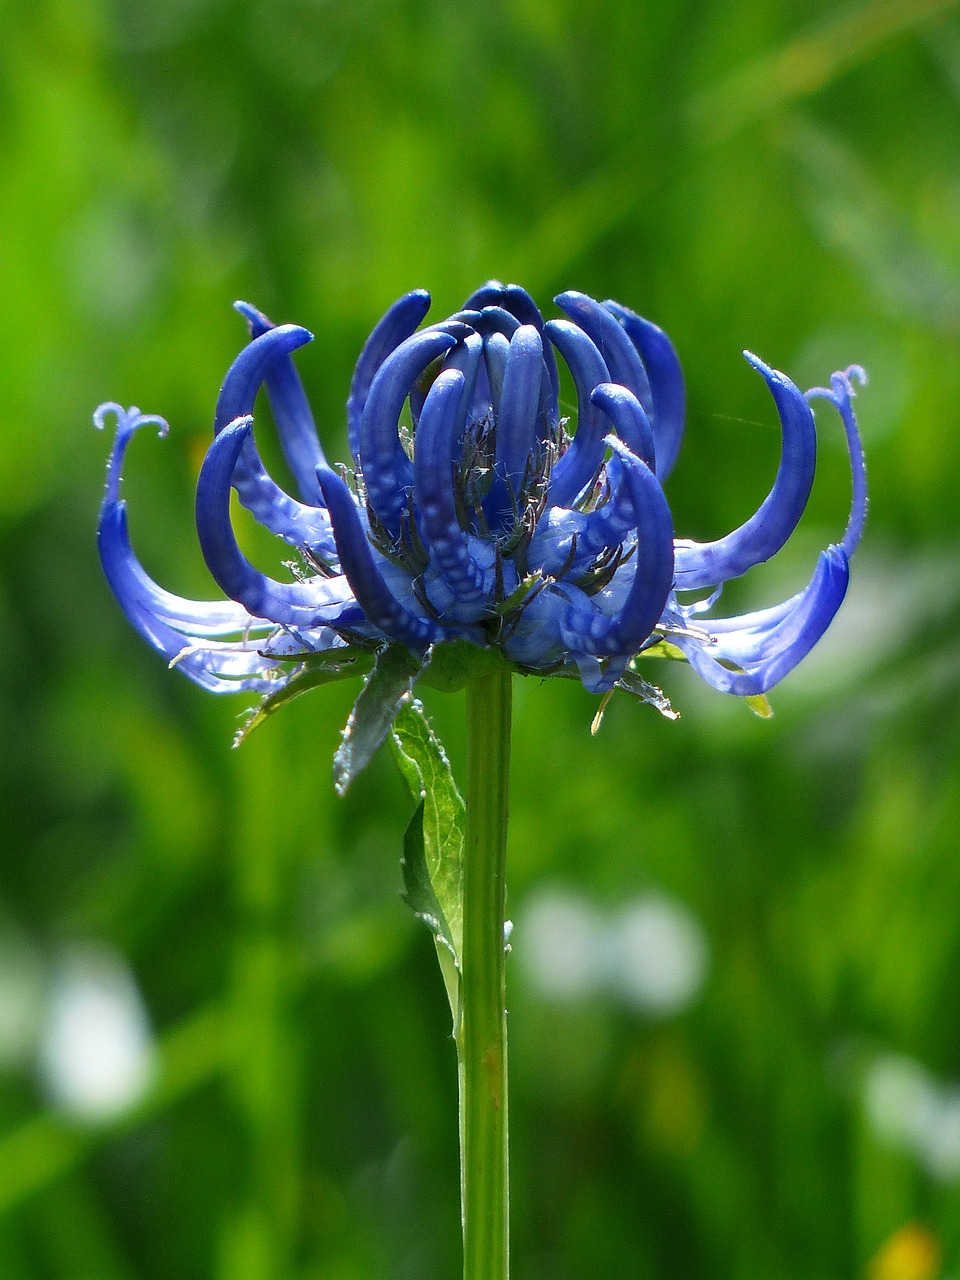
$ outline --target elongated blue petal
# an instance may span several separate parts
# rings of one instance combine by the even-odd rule
[[[548,492],[548,504],[572,508],[578,495],[593,483],[604,456],[606,427],[601,413],[591,400],[592,393],[597,384],[609,382],[609,371],[595,344],[578,326],[566,321],[551,321],[544,327],[547,335],[560,352],[570,369],[577,390],[578,404],[577,429],[572,442],[556,464],[551,475]]]
[[[488,386],[490,394],[490,404],[492,415],[498,415],[506,369],[506,365],[510,347],[509,339],[502,332],[496,331],[483,341],[483,354]]]
[[[648,376],[652,400],[651,417],[657,453],[657,474],[662,483],[669,476],[675,464],[683,438],[686,410],[686,396],[681,366],[671,341],[659,327],[618,303],[608,300],[603,304],[620,322],[639,354]]]
[[[439,331],[424,331],[411,336],[385,360],[373,380],[362,412],[359,436],[359,458],[369,503],[386,529],[396,538],[399,532],[399,518],[407,503],[407,490],[413,486],[413,466],[400,441],[398,422],[401,410],[413,384],[434,360],[455,345],[456,340],[450,333]]]
[[[572,290],[556,296],[555,302],[594,342],[607,365],[611,381],[622,385],[631,390],[647,411],[651,411],[652,401],[650,385],[646,371],[636,348],[618,321],[607,308],[588,296]]]
[[[814,576],[804,591],[776,608],[725,620],[722,628],[708,621],[703,624],[716,638],[712,645],[706,646],[699,640],[683,636],[670,637],[682,650],[697,673],[717,690],[741,696],[751,696],[767,692],[795,667],[822,637],[843,601],[849,581],[849,560],[841,548],[832,546],[820,555]]]
[[[481,331],[487,335],[496,328],[509,338],[519,324],[532,325],[543,338],[545,326],[541,312],[528,292],[518,285],[504,285],[497,281],[491,281],[472,294],[466,305],[480,308],[482,312]],[[558,421],[559,376],[550,343],[544,343],[543,357],[549,383],[544,389],[541,413],[545,428],[541,434],[545,440],[556,428]],[[505,315],[511,317],[515,324],[504,320]]]
[[[176,595],[159,586],[145,570],[133,550],[129,537],[125,502],[105,503],[98,528],[98,545],[105,575],[125,611],[136,608],[147,612],[176,631],[194,638],[223,638],[245,633],[262,633],[274,625],[263,619],[254,617],[241,605],[233,601],[198,601]]]
[[[415,290],[406,294],[391,306],[372,331],[363,348],[355,369],[347,402],[348,444],[355,463],[360,457],[360,424],[363,411],[373,380],[387,356],[398,346],[414,333],[429,309],[431,300],[429,293],[424,290]]]
[[[295,546],[309,545],[325,555],[331,551],[329,522],[322,508],[297,501],[283,490],[267,473],[251,434],[247,438],[233,474],[233,485],[241,502],[265,528]],[[278,362],[289,361],[290,353],[312,339],[312,335],[300,326],[282,325],[265,331],[249,343],[232,364],[221,387],[214,418],[214,433],[218,433],[238,418],[252,414],[257,394],[271,370]]]
[[[119,496],[124,456],[134,433],[145,425],[157,425],[162,436],[168,432],[163,419],[140,414],[135,407],[125,411],[115,403],[99,406],[94,416],[96,426],[103,430],[107,413],[116,415],[116,430],[107,469],[108,479],[98,525],[98,547],[106,578],[126,613],[141,612],[191,638],[220,637],[267,629],[272,625],[253,616],[239,604],[232,601],[198,601],[178,596],[162,588],[145,571],[130,543],[125,504]]]
[[[504,289],[503,304],[523,325],[533,325],[543,338],[545,326],[542,314],[530,294],[520,286],[511,283]],[[557,369],[550,344],[546,342],[543,347],[544,361],[547,369],[550,386],[553,411],[551,422],[555,426],[557,419],[557,403],[559,395],[559,381]]]
[[[816,467],[817,440],[813,416],[802,394],[791,381],[746,352],[747,361],[762,374],[773,396],[781,420],[782,434],[781,458],[774,486],[755,514],[741,526],[723,538],[709,543],[679,542],[676,553],[677,589],[692,589],[715,585],[741,575],[754,566],[767,560],[780,550],[798,524],[810,494]]]
[[[196,500],[196,522],[201,549],[211,574],[225,593],[242,604],[250,613],[284,625],[299,626],[321,625],[334,620],[339,606],[349,602],[350,594],[345,579],[316,577],[300,583],[281,583],[263,574],[248,561],[239,548],[230,519],[230,493],[233,474],[251,429],[251,420],[248,416],[224,428],[214,439],[203,462],[198,480]]]
[[[410,612],[390,591],[375,562],[353,498],[347,486],[336,473],[329,470],[318,472],[318,480],[333,521],[334,534],[341,564],[357,601],[369,623],[389,637],[413,649],[423,650],[434,640],[440,637],[440,629],[429,620]]]
[[[539,404],[543,366],[541,337],[533,326],[521,326],[512,338],[506,365],[497,426],[496,467],[516,496],[519,492],[529,457],[535,441],[535,420]]]
[[[289,356],[278,356],[268,367],[266,373],[266,388],[284,456],[296,482],[301,499],[306,503],[315,506],[321,505],[316,477],[316,467],[327,464],[306,394],[293,362]],[[261,312],[249,304],[238,300],[233,306],[248,322],[253,339],[277,327]]]
[[[614,456],[606,465],[606,498],[588,512],[552,507],[541,518],[531,540],[527,559],[530,570],[553,576],[561,574],[567,579],[575,580],[585,573],[601,554],[614,551],[630,538],[636,527],[634,499],[618,457]]]
[[[631,452],[643,461],[657,475],[655,444],[652,429],[647,415],[635,394],[626,387],[613,383],[600,383],[591,394],[591,402],[606,414],[616,430],[617,434]]]
[[[865,523],[867,507],[867,490],[865,458],[852,402],[855,391],[853,381],[865,384],[867,380],[865,371],[859,366],[852,366],[846,370],[834,374],[831,379],[831,389],[813,388],[806,393],[806,399],[824,398],[832,402],[839,412],[845,431],[852,473],[852,491],[851,510],[844,536],[840,545],[847,556],[852,556],[861,538]]]
[[[160,614],[152,610],[145,596],[142,574],[131,574],[129,560],[125,558],[123,548],[129,546],[124,503],[108,502],[102,510],[98,532],[98,545],[106,579],[127,618],[148,642],[198,684],[213,692],[264,691],[270,686],[265,674],[276,665],[262,656],[256,638],[232,645],[208,639],[209,631],[191,632],[184,617],[182,627],[174,627]],[[203,611],[203,602],[186,602],[190,615]]]
[[[421,535],[429,550],[431,561],[452,593],[461,601],[475,601],[483,596],[484,575],[471,553],[469,535],[460,527],[453,486],[456,444],[462,429],[464,375],[457,370],[445,370],[434,382],[425,402],[418,427],[415,457],[415,493]]]
[[[671,514],[658,480],[646,465],[612,436],[606,442],[619,456],[634,508],[637,542],[632,564],[624,565],[617,574],[629,575],[627,589],[623,593],[617,580],[592,600],[590,610],[571,609],[562,637],[572,651],[598,655],[633,655],[653,632],[663,613],[673,582],[673,530]],[[615,606],[615,612],[608,612],[600,606],[608,597]]]

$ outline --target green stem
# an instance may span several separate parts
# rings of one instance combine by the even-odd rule
[[[464,1280],[508,1280],[508,1145],[504,919],[505,899],[505,867],[511,710],[511,674],[506,666],[469,682],[466,692],[468,737],[467,756],[466,835],[464,866],[459,1053],[462,1207],[464,1246]]]

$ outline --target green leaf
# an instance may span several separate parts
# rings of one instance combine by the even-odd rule
[[[421,670],[421,663],[402,645],[390,645],[380,650],[376,656],[373,669],[367,678],[350,714],[334,758],[334,785],[338,795],[344,795],[354,779],[363,769],[386,738],[393,722],[404,701],[409,699],[413,685]]]
[[[462,945],[463,910],[462,893],[465,806],[453,778],[449,762],[419,703],[410,700],[402,707],[395,721],[391,742],[400,772],[418,806],[405,833],[403,865],[404,899],[433,932],[456,1029],[459,1007],[459,958]]]
[[[401,862],[403,885],[402,898],[433,933],[439,963],[454,1022],[454,1034],[457,1028],[459,1009],[459,958],[453,942],[453,932],[435,892],[428,868],[423,825],[425,802],[422,798],[404,833],[404,850]]]
[[[301,668],[274,691],[264,697],[235,735],[233,746],[238,747],[250,734],[283,705],[312,689],[331,682],[361,675],[369,669],[373,661],[373,654],[359,649],[342,649],[334,651],[309,655],[301,660]]]

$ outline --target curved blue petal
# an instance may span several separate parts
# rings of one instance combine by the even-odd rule
[[[623,385],[633,392],[647,412],[651,412],[652,400],[650,386],[646,370],[635,346],[620,323],[606,307],[584,294],[574,291],[568,291],[557,296],[554,301],[593,341],[607,365],[611,381]]]
[[[139,428],[146,425],[156,426],[160,437],[165,438],[169,432],[169,427],[165,419],[155,415],[143,415],[135,405],[127,409],[114,402],[106,402],[97,407],[93,415],[94,426],[99,430],[105,430],[107,414],[115,417],[114,437],[106,468],[106,484],[103,505],[119,499],[123,463],[130,440]]]
[[[506,528],[512,523],[519,510],[521,493],[529,459],[537,443],[537,416],[541,400],[543,365],[541,337],[534,326],[519,326],[510,341],[504,364],[502,384],[497,412],[495,471],[493,484],[484,505],[492,529]],[[489,350],[492,340],[486,344]]]
[[[368,501],[382,524],[394,538],[398,538],[400,516],[407,506],[407,490],[413,486],[413,465],[404,450],[400,440],[398,425],[399,416],[412,385],[435,359],[456,345],[457,340],[450,332],[425,330],[411,336],[388,356],[373,379],[362,411],[359,433],[359,465],[362,471]]]
[[[328,519],[321,507],[299,502],[284,491],[267,473],[251,434],[247,438],[233,475],[233,485],[241,502],[265,528],[295,546],[309,545],[326,556],[332,549]],[[313,335],[299,326],[283,325],[265,331],[249,343],[233,362],[221,387],[214,418],[214,431],[217,435],[236,419],[252,414],[257,394],[272,367],[279,361],[289,360],[290,353],[311,340]]]
[[[507,337],[511,337],[518,324],[533,325],[543,338],[545,326],[541,312],[528,292],[516,284],[505,285],[495,280],[487,283],[471,295],[464,306],[479,308],[482,314],[481,328],[486,335],[496,327]],[[558,419],[559,378],[555,360],[549,342],[543,345],[543,357],[548,379],[540,409],[544,426],[540,436],[545,440],[556,430]],[[517,324],[511,324],[504,316],[510,316]]]
[[[318,480],[333,521],[334,534],[341,564],[358,603],[361,607],[368,622],[387,636],[415,650],[423,650],[441,635],[439,628],[427,618],[416,615],[401,604],[389,589],[375,562],[353,498],[347,486],[336,473],[328,470],[318,472]]]
[[[681,635],[671,637],[672,642],[682,649],[691,665],[704,680],[718,690],[741,696],[751,696],[767,692],[796,666],[822,637],[843,601],[849,581],[849,559],[840,547],[832,546],[820,554],[814,576],[804,591],[775,608],[715,623],[708,620],[702,623],[715,639],[708,647],[697,639]]]
[[[246,608],[233,601],[198,601],[176,595],[159,586],[145,571],[130,544],[125,502],[107,502],[103,507],[98,527],[98,546],[105,575],[124,611],[143,610],[173,630],[197,640],[204,637],[221,638],[249,633],[260,634],[274,627],[272,622],[252,616]]]
[[[579,494],[593,483],[604,457],[606,428],[602,414],[591,401],[592,392],[598,384],[609,382],[609,371],[597,347],[580,327],[568,321],[549,321],[545,327],[547,335],[563,356],[573,376],[578,398],[578,418],[576,432],[571,443],[553,468],[548,489],[548,504],[571,508]]]
[[[531,539],[527,557],[529,570],[552,576],[562,574],[566,580],[575,581],[589,570],[599,557],[618,548],[631,539],[636,527],[635,507],[632,493],[624,478],[624,471],[618,457],[614,456],[605,466],[606,494],[604,500],[587,512],[560,508],[550,508],[539,521]]]
[[[255,639],[228,644],[209,639],[206,631],[193,632],[173,627],[165,618],[150,608],[140,587],[146,575],[131,575],[122,548],[129,545],[124,504],[111,502],[102,510],[98,534],[101,561],[107,581],[128,620],[152,646],[198,684],[214,692],[264,691],[274,684],[264,677],[276,665],[258,651],[262,642]],[[202,610],[202,602],[187,602],[190,614]]]
[[[483,352],[485,369],[490,397],[490,408],[494,416],[498,414],[510,345],[508,337],[499,331],[495,331],[483,340]]]
[[[487,282],[468,296],[464,303],[464,309],[481,311],[486,307],[499,307],[503,304],[507,289],[500,281],[494,279]]]
[[[374,328],[364,345],[356,365],[347,402],[348,442],[350,451],[356,463],[360,453],[360,424],[364,406],[374,378],[385,360],[394,349],[414,333],[430,308],[430,293],[424,290],[414,290],[405,295],[392,305]]]
[[[571,608],[562,636],[571,651],[602,656],[632,655],[637,652],[661,619],[673,582],[673,530],[671,514],[659,482],[650,469],[611,435],[606,441],[619,457],[633,504],[637,541],[633,563],[622,566],[611,585],[591,600],[591,609]],[[609,613],[600,606],[606,598],[612,601],[615,611]],[[622,574],[629,585],[624,592],[617,580]]]
[[[159,586],[145,571],[130,543],[125,504],[119,496],[124,456],[133,434],[144,425],[157,425],[161,435],[167,434],[167,424],[160,418],[140,414],[136,407],[126,410],[115,404],[100,405],[94,416],[95,425],[103,430],[107,413],[115,414],[117,422],[107,470],[107,485],[98,523],[98,547],[106,578],[125,612],[142,611],[175,630],[196,639],[203,637],[222,637],[270,628],[272,624],[255,617],[235,601],[197,601],[176,595]]]
[[[458,599],[467,602],[479,600],[484,596],[484,575],[471,553],[469,536],[460,526],[453,486],[456,444],[463,425],[463,402],[464,376],[459,370],[444,370],[435,380],[426,399],[418,426],[414,464],[416,506],[420,519],[420,533],[429,550],[431,563],[439,572],[443,581]]]
[[[631,452],[644,461],[649,468],[657,474],[655,445],[653,432],[648,417],[637,397],[626,387],[611,382],[598,385],[591,394],[591,402],[605,413],[615,427],[617,434]]]
[[[706,543],[687,541],[678,542],[676,552],[677,589],[693,589],[716,585],[741,575],[754,566],[769,559],[783,546],[798,524],[810,494],[816,467],[817,440],[813,416],[802,394],[790,380],[749,353],[745,353],[748,362],[762,374],[773,396],[781,420],[782,434],[781,460],[773,487],[753,516],[737,529],[717,541]]]
[[[638,352],[648,376],[652,401],[651,415],[658,460],[657,474],[663,483],[675,465],[683,437],[686,411],[686,395],[681,365],[671,341],[659,327],[611,299],[603,304],[619,321]]]
[[[275,581],[254,568],[239,549],[230,518],[230,494],[233,474],[251,429],[251,419],[245,417],[223,429],[214,439],[201,466],[196,495],[196,523],[202,553],[213,577],[228,596],[238,601],[252,614],[289,626],[322,625],[334,621],[339,607],[350,602],[350,593],[344,578],[313,578],[303,582],[286,584]]]
[[[533,325],[543,338],[545,325],[541,312],[530,294],[520,286],[513,284],[505,286],[503,297],[503,304],[523,325]],[[550,344],[545,342],[543,349],[544,361],[547,369],[551,392],[551,401],[553,409],[551,425],[555,426],[557,421],[557,405],[559,394],[559,381],[557,369]]]
[[[844,371],[835,373],[831,379],[831,389],[815,388],[806,392],[806,399],[825,398],[832,402],[838,410],[844,427],[848,448],[852,474],[852,491],[851,510],[844,536],[840,545],[847,556],[851,558],[859,542],[865,525],[867,500],[866,464],[858,426],[851,399],[855,395],[854,380],[865,386],[868,379],[863,367],[854,365]]]
[[[314,419],[302,383],[291,358],[279,355],[267,368],[265,379],[267,392],[283,453],[304,502],[314,506],[321,505],[316,475],[317,466],[326,465],[326,459],[319,440]],[[242,301],[236,301],[233,306],[247,321],[253,339],[277,327],[258,309]]]

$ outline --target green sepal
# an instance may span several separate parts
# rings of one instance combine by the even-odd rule
[[[744,701],[754,714],[764,719],[772,718],[774,714],[773,708],[765,694],[745,696]]]
[[[505,660],[498,650],[482,648],[465,640],[435,643],[429,650],[429,664],[425,669],[421,678],[424,684],[443,692],[459,692],[472,680],[489,672]]]
[[[295,657],[301,666],[275,691],[268,693],[252,711],[234,737],[233,746],[238,747],[253,731],[282,706],[312,689],[336,681],[361,675],[370,669],[373,662],[373,653],[361,649],[347,648]]]
[[[334,757],[333,769],[334,785],[338,795],[343,796],[355,778],[369,762],[389,733],[394,720],[405,700],[409,700],[413,685],[422,668],[421,662],[402,645],[389,645],[381,649],[375,657],[373,669],[367,677],[352,709]]]
[[[673,661],[688,662],[687,657],[679,647],[666,640],[661,640],[655,644],[643,649],[634,660],[652,658],[668,659]]]
[[[404,835],[403,897],[433,933],[456,1032],[459,1022],[459,975],[463,920],[463,861],[466,807],[454,781],[448,760],[419,703],[411,699],[402,706],[394,724],[391,743],[397,764],[417,807]]]

